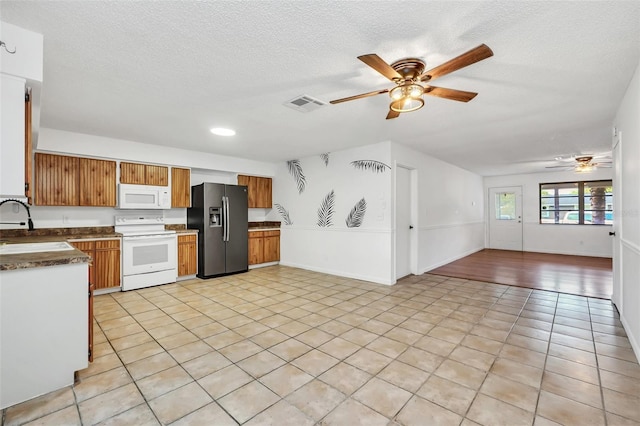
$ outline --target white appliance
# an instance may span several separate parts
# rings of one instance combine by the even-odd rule
[[[123,215],[115,217],[115,231],[122,234],[122,290],[127,291],[162,284],[171,283],[177,281],[177,236],[175,231],[165,230],[163,215]]]
[[[166,186],[138,185],[128,184],[119,184],[118,191],[118,207],[121,209],[171,209],[171,194],[170,187]]]

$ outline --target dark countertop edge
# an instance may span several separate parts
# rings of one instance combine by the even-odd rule
[[[196,229],[182,229],[180,230],[176,230],[176,233],[179,234],[197,234],[200,232]]]
[[[249,227],[248,232],[252,232],[271,231],[278,230],[278,231],[282,228],[278,227],[262,227],[258,228],[250,228]]]
[[[265,228],[263,229],[272,228],[280,228],[281,226],[281,222],[275,221],[263,221],[259,222],[248,222],[248,227],[250,231],[253,228]]]
[[[69,250],[53,252],[48,252],[30,253],[6,255],[0,255],[0,271],[4,271],[26,269],[70,264],[89,263],[92,261],[91,257],[79,250],[75,249],[73,251]]]
[[[7,243],[23,243],[46,242],[71,241],[87,239],[112,239],[121,238],[122,234],[118,233],[113,233],[111,234],[81,234],[59,235],[35,236],[0,237],[0,240]]]

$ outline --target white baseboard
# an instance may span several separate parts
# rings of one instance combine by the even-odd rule
[[[278,261],[273,261],[275,262],[270,262],[258,264],[251,265],[250,264],[248,268],[249,270],[254,269],[270,266],[272,266],[280,264],[280,262]]]
[[[337,276],[342,277],[356,279],[369,282],[386,285],[391,285],[395,284],[395,281],[393,282],[379,278],[379,277],[348,273],[343,271],[339,271],[307,265],[287,262],[282,262],[281,260],[280,265],[298,268]]]
[[[419,274],[423,274],[428,272],[432,270],[445,265],[470,255],[485,249],[485,247],[478,247],[469,250],[458,255],[449,258],[440,262],[428,266],[419,271]]]
[[[628,338],[636,357],[636,359],[640,359],[640,345],[631,331],[632,330],[630,326],[623,315],[621,315],[620,318],[621,323],[622,323],[625,330]]]

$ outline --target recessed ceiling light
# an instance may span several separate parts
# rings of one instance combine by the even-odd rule
[[[223,136],[232,136],[236,134],[234,130],[226,128],[217,127],[215,128],[211,128],[210,130],[212,134]]]

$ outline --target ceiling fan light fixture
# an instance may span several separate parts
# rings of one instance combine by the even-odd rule
[[[424,100],[421,98],[406,97],[395,101],[391,102],[390,107],[391,110],[399,113],[403,113],[415,111],[423,107],[424,105]]]
[[[588,173],[595,170],[596,168],[594,164],[580,163],[582,164],[578,164],[575,168],[575,172],[578,173]]]

